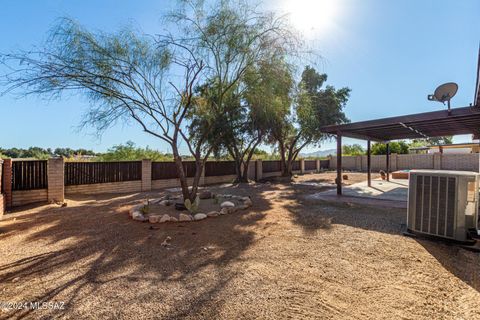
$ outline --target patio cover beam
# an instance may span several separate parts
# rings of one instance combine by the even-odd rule
[[[337,191],[337,195],[341,195],[342,193],[342,138],[341,134],[337,134],[337,175],[336,179]]]
[[[370,145],[371,141],[383,142],[387,143],[387,153],[386,157],[387,173],[387,179],[389,179],[390,171],[390,150],[388,142],[393,140],[432,137],[448,135],[469,134],[480,135],[480,107],[464,107],[451,109],[450,113],[446,110],[422,113],[367,121],[337,125],[326,126],[319,129],[324,133],[337,136],[337,173],[336,182],[338,195],[342,194],[342,136],[366,140],[368,141],[367,156],[368,183],[371,185],[371,149]]]
[[[450,114],[445,110],[414,114],[345,124],[325,126],[319,129],[324,133],[335,135],[339,134],[343,137],[347,137],[382,142],[401,139],[410,139],[450,135],[469,134],[480,135],[480,106],[478,107],[465,107],[452,109]]]

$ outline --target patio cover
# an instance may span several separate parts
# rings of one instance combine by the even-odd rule
[[[385,142],[393,140],[426,138],[451,135],[470,134],[480,135],[480,108],[476,106],[474,107],[466,107],[451,109],[450,113],[446,110],[414,114],[345,124],[325,126],[321,128],[321,132],[366,140],[381,141]]]
[[[371,141],[377,141],[386,142],[387,149],[386,162],[386,179],[389,180],[390,168],[390,161],[389,140],[423,138],[464,134],[473,134],[476,138],[480,137],[480,107],[476,106],[450,109],[450,112],[446,110],[414,114],[339,125],[333,125],[322,127],[321,131],[325,133],[332,134],[337,136],[337,194],[342,195],[342,177],[341,173],[342,163],[342,136],[367,140],[367,176],[368,186],[371,186]]]
[[[320,128],[321,132],[337,136],[337,194],[342,195],[342,177],[341,173],[342,169],[342,136],[360,139],[367,140],[367,174],[368,186],[371,186],[371,141],[386,142],[386,177],[389,181],[390,159],[389,141],[401,139],[413,139],[466,134],[473,134],[474,138],[480,139],[480,47],[479,49],[474,99],[470,106],[437,111],[413,114],[359,122],[336,125],[331,125]]]

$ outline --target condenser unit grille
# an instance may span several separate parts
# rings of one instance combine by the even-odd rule
[[[454,236],[455,210],[456,192],[456,178],[452,177],[443,177],[418,175],[416,182],[415,203],[414,230],[426,233],[453,238]]]

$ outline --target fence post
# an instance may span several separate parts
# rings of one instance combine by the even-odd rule
[[[329,169],[335,169],[336,167],[336,161],[334,161],[332,156],[330,155],[328,156],[329,164]]]
[[[254,180],[256,179],[255,175],[256,165],[256,160],[250,160],[248,170],[249,170],[248,175],[248,179],[250,180]],[[250,168],[254,168],[253,170]]]
[[[64,170],[65,172],[64,163],[64,158],[49,158],[47,164],[47,175],[48,187],[47,191],[48,195],[48,202],[59,202],[64,203]]]
[[[316,162],[316,171],[317,173],[320,172],[320,159],[317,159]]]
[[[263,171],[262,161],[261,159],[257,159],[255,164],[256,166],[256,181],[258,181],[262,179],[262,175]]]
[[[141,171],[141,176],[142,180],[141,189],[143,191],[151,191],[152,189],[152,161],[149,159],[144,159],[142,160]]]
[[[300,170],[302,174],[305,173],[305,159],[301,158],[303,159],[300,159]]]
[[[3,166],[3,174],[2,178],[3,182],[4,198],[5,208],[7,209],[11,208],[12,204],[12,159],[4,159]]]

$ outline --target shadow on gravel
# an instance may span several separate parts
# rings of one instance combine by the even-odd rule
[[[0,284],[7,285],[10,293],[15,292],[15,279],[25,283],[32,279],[54,279],[44,284],[45,288],[34,288],[21,298],[43,302],[63,300],[67,308],[63,311],[45,311],[47,315],[74,317],[75,306],[102,289],[102,293],[113,291],[119,296],[104,303],[117,306],[113,309],[122,314],[122,308],[128,308],[125,303],[136,304],[156,302],[165,309],[166,297],[171,298],[168,310],[164,309],[161,318],[178,318],[199,313],[215,318],[217,309],[203,309],[204,302],[219,294],[238,271],[228,268],[229,264],[236,259],[255,241],[252,226],[264,218],[263,212],[270,208],[270,203],[254,193],[251,187],[233,186],[221,192],[252,196],[254,206],[249,210],[196,222],[184,223],[152,224],[133,221],[128,216],[128,208],[142,199],[159,195],[159,192],[147,194],[75,197],[76,204],[64,208],[47,206],[34,213],[16,216],[15,222],[2,226],[0,241],[8,241],[10,237],[19,233],[26,233],[27,237],[20,245],[33,248],[41,243],[41,253],[21,258],[9,263],[0,263]],[[7,312],[6,316],[20,318],[38,316],[35,310],[17,310],[14,314]],[[165,247],[161,245],[168,235],[172,238],[170,246]],[[130,301],[123,301],[122,293],[134,299]],[[176,291],[168,292],[178,287],[182,288],[176,297]],[[52,246],[59,242],[66,242],[64,246]],[[52,245],[51,251],[44,248]],[[23,256],[19,247],[18,255]]]
[[[305,197],[303,191],[295,186],[295,191],[288,195],[290,199],[297,199],[285,207],[291,212],[295,223],[301,226],[306,233],[310,233],[333,228],[335,223],[362,229],[396,235],[401,235],[406,229],[406,209],[375,206],[368,206],[352,203],[341,203],[317,200]],[[480,293],[480,254],[468,251],[453,244],[447,244],[443,242],[423,239],[414,239],[421,245],[447,270]]]
[[[471,287],[480,293],[480,254],[469,251],[454,244],[451,244],[440,241],[421,239],[416,238],[415,240],[421,245],[446,269]]]

